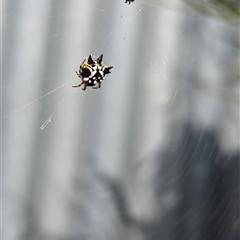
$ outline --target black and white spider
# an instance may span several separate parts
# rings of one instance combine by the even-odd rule
[[[131,4],[131,3],[135,1],[136,0],[126,0],[125,3]]]
[[[73,87],[79,87],[83,85],[85,86],[81,89],[85,91],[88,86],[93,87],[93,89],[97,89],[101,87],[101,84],[105,77],[105,75],[110,73],[110,69],[114,67],[113,66],[109,66],[103,63],[102,59],[103,57],[103,53],[101,56],[94,60],[93,59],[91,55],[89,55],[88,59],[83,61],[79,68],[79,72],[75,71],[78,76],[82,81],[80,84],[72,86]]]

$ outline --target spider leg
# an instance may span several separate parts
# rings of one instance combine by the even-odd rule
[[[75,71],[78,77],[81,78],[81,74],[80,76],[79,72]]]
[[[81,86],[86,83],[83,81],[81,83],[77,85],[75,85],[71,86],[76,88]]]
[[[85,86],[81,89],[84,91],[86,90],[87,86],[87,82],[82,82],[84,85]]]
[[[98,86],[97,87],[93,87],[93,89],[97,89],[101,88],[101,82],[98,82]]]

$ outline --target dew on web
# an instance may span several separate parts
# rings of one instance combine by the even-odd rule
[[[2,118],[5,119],[11,116],[24,109],[35,103],[45,97],[62,88],[68,84],[70,83],[68,82],[65,83],[58,87],[52,90],[40,97],[34,100],[20,108],[7,115],[4,117]]]
[[[51,123],[53,117],[59,107],[65,99],[66,98],[63,98],[58,105],[50,115],[47,119],[41,126],[39,129],[42,131],[44,130],[49,123]]]

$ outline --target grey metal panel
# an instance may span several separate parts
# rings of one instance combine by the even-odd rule
[[[239,129],[239,76],[238,71],[239,53],[234,44],[238,43],[238,27],[222,20],[203,17],[199,14],[184,14],[175,0],[175,8],[153,7],[149,4],[142,5],[136,1],[128,6],[122,1],[99,0],[91,1],[48,1],[34,2],[13,0],[4,3],[3,26],[3,76],[2,81],[3,119],[2,147],[3,153],[3,239],[120,239],[170,239],[237,239],[236,226],[238,217],[237,208]],[[106,64],[115,66],[107,77],[99,90],[88,89],[84,91],[70,87],[79,80],[75,72],[84,58],[91,54],[98,56],[103,53]],[[39,128],[44,122],[48,123],[42,132]]]

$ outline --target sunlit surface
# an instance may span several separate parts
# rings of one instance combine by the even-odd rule
[[[2,92],[2,240],[9,240],[238,240],[240,228],[239,209],[239,26],[232,18],[203,11],[187,1],[183,4],[179,1],[135,1],[127,5],[124,0],[58,0],[46,1],[11,0],[3,1]],[[104,54],[104,62],[112,66],[111,73],[103,81],[100,89],[87,88],[86,92],[79,88],[71,88],[75,84],[79,84],[79,78],[76,74],[80,65],[91,54],[94,58]],[[232,9],[225,9],[235,20],[238,15],[231,15]]]

